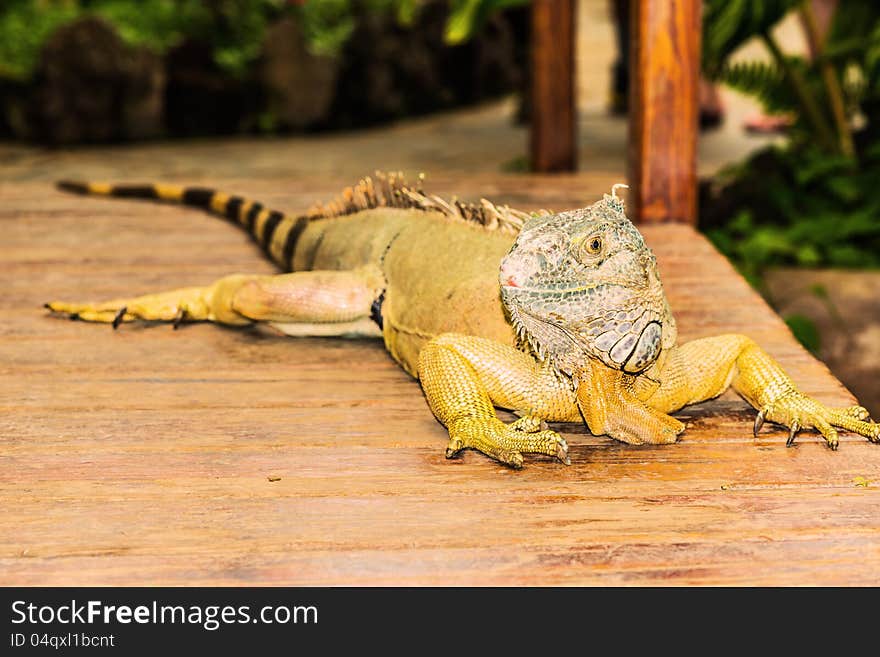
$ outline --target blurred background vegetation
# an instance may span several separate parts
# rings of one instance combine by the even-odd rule
[[[754,284],[760,285],[762,271],[769,266],[788,265],[807,267],[880,267],[880,33],[880,3],[857,0],[839,0],[826,35],[820,35],[810,2],[791,0],[707,0],[704,12],[703,70],[712,78],[760,101],[766,113],[788,116],[785,142],[762,150],[703,184],[700,223],[719,248],[733,260]],[[812,52],[808,57],[786,53],[774,36],[773,29],[790,13],[799,13]],[[731,63],[731,56],[746,40],[761,39],[772,59]]]
[[[521,0],[331,0],[304,2],[269,0],[4,0],[0,12],[0,126],[5,135],[50,144],[114,141],[169,135],[182,136],[353,127],[475,102],[521,89],[527,46],[526,3]]]

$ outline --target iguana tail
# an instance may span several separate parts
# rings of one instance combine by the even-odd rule
[[[207,188],[174,186],[162,184],[124,185],[62,181],[58,183],[59,189],[79,194],[156,200],[179,203],[204,209],[214,214],[224,217],[246,229],[253,239],[260,244],[273,261],[287,271],[292,270],[291,261],[297,240],[309,222],[310,216],[292,216],[266,208],[261,203]]]
[[[201,208],[226,218],[245,228],[256,242],[260,244],[273,261],[287,271],[293,271],[292,261],[298,240],[310,221],[325,218],[337,217],[379,207],[406,208],[437,212],[454,220],[480,224],[487,229],[517,233],[531,214],[503,206],[498,206],[484,199],[478,204],[461,202],[454,198],[449,201],[421,191],[421,178],[415,186],[408,185],[402,174],[376,172],[375,178],[366,177],[354,186],[345,188],[340,195],[325,204],[314,205],[301,215],[293,216],[266,208],[260,203],[208,188],[175,186],[162,184],[115,185],[107,183],[62,181],[57,184],[60,189],[73,193],[128,198],[147,199],[180,203]],[[533,214],[549,214],[548,210],[541,210]]]

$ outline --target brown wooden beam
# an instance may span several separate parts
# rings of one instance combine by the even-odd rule
[[[531,169],[538,172],[571,171],[576,169],[576,118],[574,82],[575,70],[575,0],[534,0],[531,6]]]
[[[698,101],[700,37],[700,0],[631,0],[629,177],[634,220],[645,223],[672,222],[696,224],[697,216],[696,150],[698,126]]]

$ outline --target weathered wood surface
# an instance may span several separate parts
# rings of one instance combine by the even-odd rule
[[[574,171],[577,167],[576,107],[575,94],[575,42],[576,0],[535,0],[531,6],[531,114],[530,121],[531,169],[537,172]]]
[[[234,584],[880,584],[880,448],[844,434],[839,452],[828,451],[815,434],[803,434],[794,448],[786,449],[784,432],[770,428],[752,438],[753,411],[733,395],[679,413],[690,426],[678,445],[634,448],[588,434],[582,425],[560,425],[571,445],[572,467],[532,456],[522,472],[509,471],[473,452],[456,461],[444,460],[445,433],[430,414],[418,385],[395,366],[377,342],[289,338],[253,331],[192,324],[174,333],[168,326],[122,326],[120,330],[50,317],[39,306],[50,298],[108,297],[206,281],[233,271],[273,271],[241,232],[221,221],[181,207],[71,197],[54,192],[43,179],[97,168],[82,157],[59,155],[28,180],[0,182],[0,253],[3,287],[0,329],[0,585]],[[852,398],[824,367],[796,344],[780,321],[712,248],[687,225],[645,226],[645,236],[656,252],[683,339],[729,331],[747,331],[780,360],[806,389],[828,403],[849,404]],[[430,188],[508,201],[520,206],[565,209],[595,198],[617,177],[446,176]],[[289,210],[336,192],[339,181],[322,176],[287,178],[275,174],[259,179],[219,178],[223,186]],[[129,180],[157,167],[124,169]],[[209,182],[191,171],[182,182]],[[208,168],[234,166],[218,157]]]
[[[633,192],[634,216],[639,222],[677,222],[696,224],[697,202],[696,155],[698,124],[698,90],[700,66],[700,0],[631,0],[631,18],[629,175]]]

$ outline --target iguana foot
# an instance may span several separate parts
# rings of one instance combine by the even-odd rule
[[[234,295],[251,277],[243,275],[232,275],[219,279],[209,286],[181,288],[129,298],[120,298],[98,303],[87,303],[56,301],[45,304],[45,307],[55,312],[68,314],[71,318],[94,322],[111,323],[115,329],[120,323],[138,320],[172,322],[176,328],[182,321],[202,321],[207,320],[236,325],[250,324],[251,320],[234,310],[232,306]]]
[[[613,370],[594,360],[587,360],[577,374],[576,398],[578,406],[591,432],[596,435],[606,435],[631,445],[654,445],[675,443],[686,427],[681,421],[646,404],[632,392],[632,378],[621,371]]]
[[[141,297],[113,300],[97,303],[53,301],[44,305],[53,312],[67,314],[71,319],[112,324],[114,329],[124,322],[139,320],[172,322],[175,329],[183,321],[200,317],[204,318],[204,303],[193,304],[192,295],[185,294],[186,290],[179,290],[180,294],[165,298],[160,295],[148,295]]]
[[[523,454],[532,453],[553,456],[566,465],[570,465],[567,443],[561,435],[554,431],[542,429],[543,423],[539,418],[528,415],[508,425],[495,418],[461,418],[448,424],[450,439],[446,452],[446,458],[454,458],[461,450],[469,448],[474,449],[515,469],[521,469],[524,463]]]
[[[880,444],[880,424],[870,421],[868,411],[859,405],[842,408],[831,408],[797,391],[792,391],[761,408],[758,413],[754,427],[755,436],[759,432],[765,420],[787,426],[790,431],[787,446],[792,445],[798,432],[802,429],[813,428],[821,433],[829,447],[833,450],[838,449],[839,441],[837,427],[865,436],[871,442]]]
[[[672,444],[677,442],[679,435],[684,432],[686,425],[672,416],[656,412],[648,407],[645,412],[639,415],[636,423],[628,424],[624,419],[618,420],[606,428],[604,432],[611,437],[631,445],[653,445]],[[632,408],[636,408],[634,403]]]

